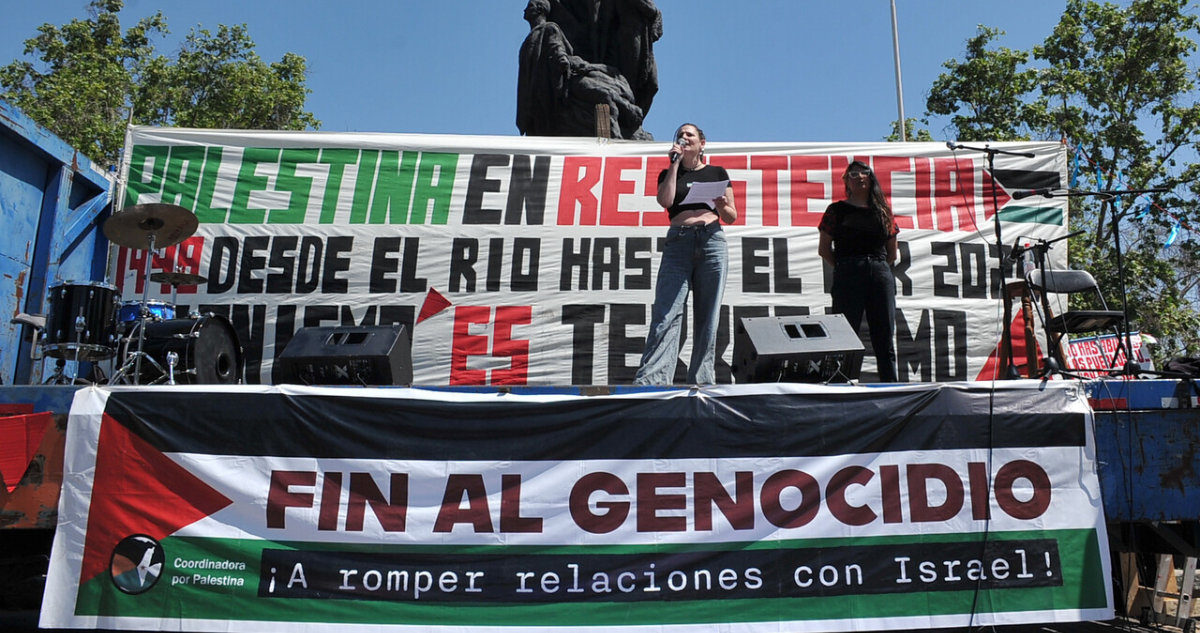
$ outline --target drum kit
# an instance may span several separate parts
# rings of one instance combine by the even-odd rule
[[[193,313],[184,318],[176,318],[177,288],[207,283],[205,276],[176,271],[149,273],[154,249],[171,247],[190,237],[199,226],[195,214],[177,205],[154,203],[133,206],[113,214],[103,225],[104,235],[114,244],[137,250],[147,250],[144,274],[147,281],[140,301],[121,302],[118,288],[103,282],[68,282],[49,287],[45,320],[28,314],[15,321],[42,329],[39,345],[44,355],[58,359],[58,366],[47,383],[73,383],[62,373],[66,360],[98,362],[119,356],[121,364],[107,382],[111,384],[236,384],[242,375],[242,348],[232,324],[222,315]],[[150,283],[170,284],[172,291],[170,303],[148,299]]]

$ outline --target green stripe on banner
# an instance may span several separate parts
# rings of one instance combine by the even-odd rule
[[[1064,214],[1062,209],[1047,207],[1033,207],[1013,206],[1009,205],[1004,207],[999,213],[1000,219],[1010,222],[1035,223],[1060,226],[1064,225]]]
[[[432,547],[367,544],[354,546],[228,539],[170,538],[161,541],[166,554],[165,570],[155,587],[136,596],[120,592],[106,573],[81,586],[75,615],[134,618],[431,626],[604,626],[836,620],[1105,608],[1106,598],[1102,556],[1094,528],[991,533],[792,540],[697,545],[529,547],[508,546]],[[775,592],[777,597],[750,597],[717,583],[723,564],[712,567],[714,585],[705,599],[681,599],[668,591],[665,567],[658,568],[658,593],[648,594],[647,561],[669,562],[667,554],[692,554],[706,561],[711,553],[752,560],[804,561],[814,572],[800,577],[815,582],[824,563],[844,578],[838,553],[850,550],[869,552],[871,547],[883,552],[920,551],[938,553],[921,559],[931,564],[923,572],[917,559],[907,562],[906,583],[865,584],[848,592],[833,583],[810,590],[813,595],[778,597],[797,588],[790,586],[795,562],[773,578],[764,565],[762,593]],[[464,556],[481,569],[491,560],[503,560],[485,598],[465,595],[466,579],[459,575],[452,602],[438,592],[438,572],[424,594],[414,597],[411,591],[380,597],[349,596],[332,592],[300,598],[280,597],[289,581],[296,585],[294,569],[263,573],[258,562],[278,554],[315,557],[351,553],[377,560],[436,561]],[[610,573],[637,571],[627,578],[637,587],[622,595],[614,587],[613,598],[569,596],[569,574],[560,573],[552,591],[531,597],[513,592],[519,572],[553,559],[561,573],[561,561],[574,560],[586,565],[606,556],[640,556],[640,567],[611,567]],[[969,557],[958,556],[959,564],[947,567],[948,552],[1007,551],[1017,547],[1048,542],[1056,560],[1050,568],[1039,564],[1043,555],[1029,556],[1029,565],[1012,564],[1004,574],[1012,580],[1018,574],[1044,585],[980,589],[967,575]],[[541,580],[531,578],[526,585],[541,592]],[[875,569],[899,566],[887,557]],[[317,570],[310,568],[306,581],[315,584]],[[986,559],[981,565],[990,576],[994,567]],[[369,584],[361,572],[351,583]],[[227,579],[219,582],[194,580],[201,577]],[[739,585],[748,577],[737,569]],[[582,585],[593,582],[585,573]]]

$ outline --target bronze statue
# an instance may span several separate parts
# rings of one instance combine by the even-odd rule
[[[612,138],[651,140],[652,136],[642,129],[642,123],[658,89],[652,46],[662,35],[661,14],[651,0],[529,0],[524,15],[532,29],[521,46],[518,86],[517,125],[522,134],[545,136],[595,136],[597,104],[607,105]]]

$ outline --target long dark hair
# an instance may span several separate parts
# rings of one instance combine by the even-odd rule
[[[846,175],[853,169],[857,168],[868,172],[870,181],[869,206],[874,211],[879,222],[886,234],[891,235],[894,227],[894,216],[880,184],[873,171],[864,161],[854,160],[847,167],[843,175],[846,197],[850,197],[849,185],[846,181]]]

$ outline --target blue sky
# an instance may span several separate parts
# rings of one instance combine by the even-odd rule
[[[521,19],[526,0],[126,0],[122,26],[161,9],[173,33],[156,44],[160,52],[172,53],[189,30],[198,26],[215,31],[219,24],[246,24],[264,60],[275,61],[288,51],[304,56],[309,64],[309,108],[329,131],[515,135],[517,52],[529,26]],[[656,0],[664,18],[664,37],[654,45],[661,87],[644,126],[657,140],[668,139],[680,122],[695,121],[713,141],[877,141],[886,136],[897,112],[889,0]],[[905,116],[923,116],[926,93],[947,59],[962,59],[966,42],[981,24],[1006,31],[999,44],[1024,51],[1045,39],[1060,18],[1066,2],[1059,0],[897,0]],[[0,64],[22,57],[23,43],[44,22],[60,25],[86,15],[86,0],[0,0]],[[932,120],[929,128],[937,140],[949,140],[943,120]]]

